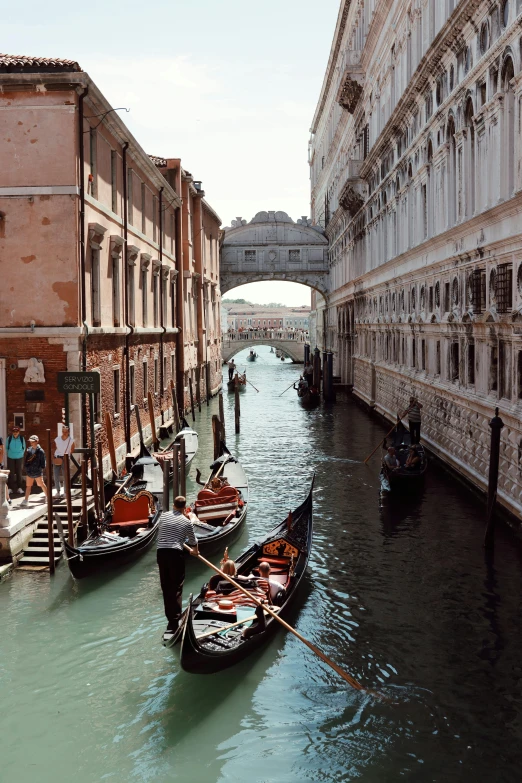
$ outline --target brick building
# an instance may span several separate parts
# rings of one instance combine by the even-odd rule
[[[5,437],[16,416],[27,436],[33,432],[43,438],[46,427],[55,435],[65,402],[57,390],[57,371],[97,370],[101,377],[101,394],[95,397],[94,415],[99,437],[103,437],[102,418],[107,410],[111,415],[119,460],[137,444],[136,422],[130,411],[135,404],[145,410],[148,391],[152,393],[157,424],[172,414],[170,380],[175,381],[179,400],[187,404],[189,376],[203,396],[220,388],[220,303],[218,237],[220,219],[205,200],[201,184],[184,170],[179,159],[162,160],[148,156],[90,78],[76,62],[0,55],[0,320],[0,437]],[[70,395],[69,414],[77,446],[87,443],[89,411],[79,395]]]

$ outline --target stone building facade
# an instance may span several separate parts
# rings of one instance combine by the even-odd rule
[[[227,310],[227,328],[231,331],[254,329],[304,330],[308,331],[310,307],[305,305],[298,307],[275,307],[267,305],[232,303],[225,303]]]
[[[363,401],[391,419],[404,408],[412,392],[424,402],[423,434],[430,448],[479,487],[486,487],[490,433],[488,423],[498,405],[503,421],[499,498],[517,516],[522,513],[522,38],[522,0],[490,2],[483,0],[414,0],[407,2],[376,0],[343,0],[312,130],[310,152],[312,219],[324,226],[329,240],[330,287],[326,298],[313,296],[314,337],[320,347],[334,351],[336,371]]]
[[[203,190],[183,168],[179,159],[165,160],[148,156],[90,78],[76,62],[0,55],[0,272],[0,437],[5,437],[16,416],[27,436],[34,431],[43,440],[46,427],[55,435],[65,402],[57,390],[57,372],[67,370],[99,371],[102,391],[94,400],[95,428],[105,444],[104,414],[111,415],[119,460],[136,447],[138,438],[133,406],[142,407],[148,422],[147,395],[152,392],[156,425],[172,417],[171,379],[177,387],[179,401],[188,402],[188,376],[200,381],[201,396],[217,390],[221,384],[218,237],[220,219],[205,200]],[[69,413],[77,446],[88,444],[89,410],[79,394],[69,396]],[[44,371],[44,379],[27,377],[29,360],[37,359]]]

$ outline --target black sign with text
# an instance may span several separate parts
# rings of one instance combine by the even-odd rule
[[[57,387],[59,392],[66,393],[97,394],[100,393],[100,374],[97,372],[58,372],[57,377]]]

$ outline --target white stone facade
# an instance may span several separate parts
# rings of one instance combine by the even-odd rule
[[[337,372],[361,399],[391,418],[404,408],[412,392],[424,403],[423,435],[433,450],[483,489],[487,483],[490,433],[488,423],[498,405],[503,421],[499,491],[500,501],[519,517],[522,513],[522,78],[521,68],[522,0],[491,2],[483,0],[358,0],[343,0],[321,95],[313,123],[310,149],[312,220],[324,227],[329,240],[330,284],[326,299],[313,302],[317,346],[334,351]]]

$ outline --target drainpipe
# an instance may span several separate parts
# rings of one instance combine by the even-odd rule
[[[129,348],[130,338],[134,332],[134,328],[129,322],[128,281],[128,204],[127,181],[127,151],[129,143],[125,142],[122,147],[123,191],[123,228],[124,250],[123,254],[124,268],[124,312],[125,324],[128,330],[125,335],[124,359],[125,363],[125,393],[124,428],[127,451],[129,454],[131,450],[130,414],[131,412],[130,383],[130,353]]]
[[[184,288],[183,265],[182,222],[181,205],[175,211],[175,229],[176,263],[178,274],[176,280],[177,285],[176,296],[176,311],[178,332],[177,337],[177,353],[176,357],[177,367],[177,373],[176,384],[178,400],[178,404],[184,409],[184,371],[185,367],[184,344]],[[176,191],[181,196],[181,165],[176,174],[177,184]]]
[[[81,363],[82,371],[86,371],[87,367],[87,354],[88,326],[86,322],[86,293],[85,244],[85,195],[84,156],[83,131],[84,119],[84,99],[88,93],[88,87],[85,87],[83,92],[79,96],[78,108],[79,124],[79,162],[80,168],[79,175],[80,195],[79,236],[80,270],[80,279],[81,319],[84,330],[84,335],[82,343],[82,352]],[[81,411],[82,445],[85,447],[87,443],[87,418],[85,410],[85,398],[84,396]]]
[[[162,405],[164,384],[163,365],[164,341],[164,336],[166,332],[166,328],[164,322],[163,279],[162,259],[163,257],[163,225],[162,202],[163,186],[159,190],[159,199],[158,203],[159,209],[159,219],[158,223],[159,233],[159,251],[160,273],[160,324],[162,331],[160,335],[160,407],[162,424],[164,422],[164,417]]]

